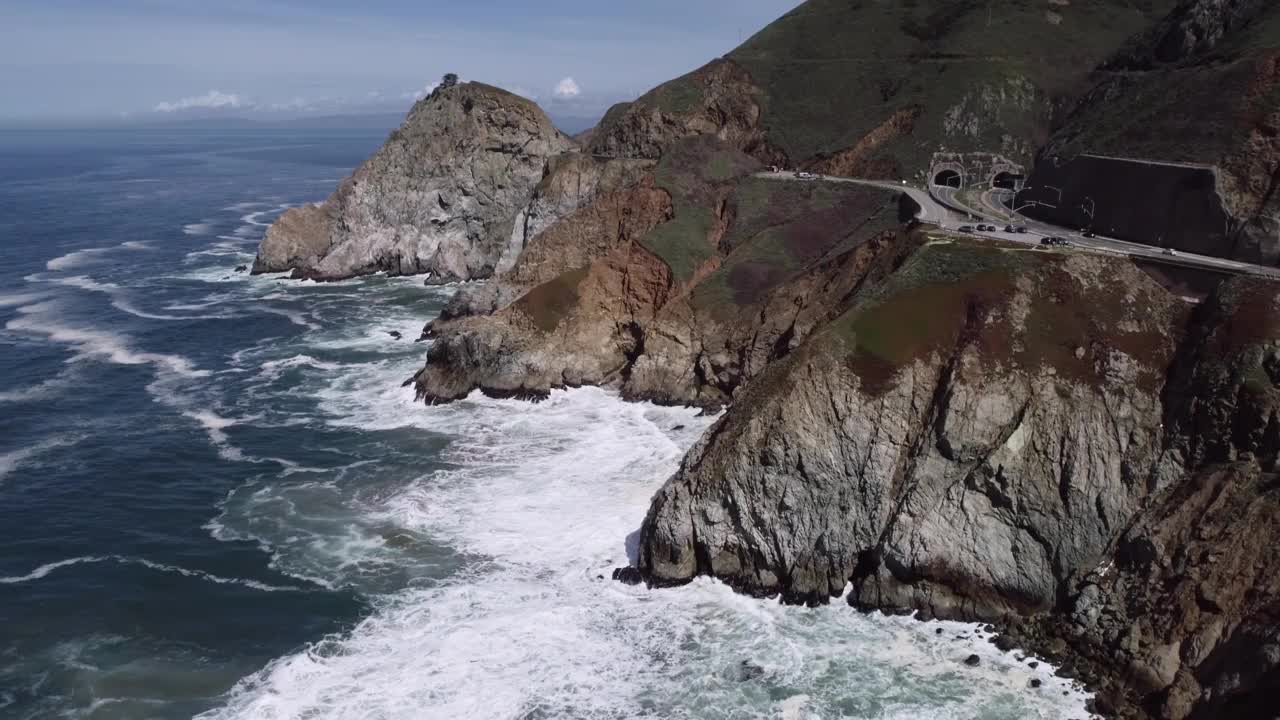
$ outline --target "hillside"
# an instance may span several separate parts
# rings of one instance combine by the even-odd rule
[[[898,3],[810,0],[761,31],[723,59],[652,90],[633,103],[612,109],[595,133],[592,148],[600,153],[652,156],[662,143],[679,134],[715,132],[764,162],[819,167],[833,172],[891,178],[915,177],[927,168],[934,151],[991,151],[1028,163],[1049,134],[1056,116],[1089,88],[1088,72],[1113,54],[1128,37],[1147,28],[1173,6],[1172,0],[1135,3],[1122,0],[1083,0],[1043,3],[992,3],[979,0],[932,0]]]
[[[1214,0],[1187,0],[1159,24],[1135,37],[1093,76],[1097,84],[1072,111],[1048,143],[1032,184],[1049,184],[1063,189],[1063,200],[1036,195],[1027,198],[1055,202],[1061,209],[1048,215],[1061,222],[1082,226],[1089,221],[1078,209],[1085,197],[1096,197],[1099,227],[1128,239],[1264,264],[1280,263],[1280,199],[1275,192],[1280,175],[1280,5],[1253,0],[1225,3]],[[1125,176],[1130,170],[1118,166],[1072,169],[1066,163],[1083,153],[1213,166],[1216,175],[1205,183],[1172,182],[1160,187]],[[1131,207],[1174,208],[1190,204],[1207,208],[1194,216],[1129,216]]]

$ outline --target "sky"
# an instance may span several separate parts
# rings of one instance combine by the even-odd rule
[[[798,5],[800,0],[372,0],[5,0],[0,3],[0,120],[121,118],[206,113],[253,115],[355,114],[406,109],[446,72],[516,91],[563,115],[597,115],[614,102],[634,98],[651,87],[723,55],[772,20]]]

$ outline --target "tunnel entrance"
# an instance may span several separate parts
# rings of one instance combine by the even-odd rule
[[[1007,172],[1001,172],[995,175],[992,181],[992,187],[999,188],[1010,190],[1019,190],[1022,186],[1025,180],[1025,175],[1013,173]]]
[[[962,188],[963,184],[962,177],[959,172],[951,169],[944,169],[936,174],[934,178],[934,184],[939,186],[952,187],[957,189]]]

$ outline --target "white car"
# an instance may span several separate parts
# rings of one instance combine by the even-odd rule
[[[1169,256],[1176,256],[1178,255],[1177,251],[1171,248],[1166,248],[1163,250],[1163,254]]]

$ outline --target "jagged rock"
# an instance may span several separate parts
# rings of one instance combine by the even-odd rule
[[[603,161],[580,155],[571,155],[559,162],[535,192],[534,198],[516,219],[512,242],[502,262],[501,274],[491,282],[467,285],[456,293],[430,328],[432,332],[449,321],[468,316],[491,314],[504,308],[535,287],[566,273],[586,266],[619,246],[637,239],[671,216],[670,196],[655,186],[653,176],[644,172],[652,168],[652,162],[619,160]]]
[[[657,495],[642,530],[641,566],[657,582],[680,582],[708,572],[753,593],[792,592],[823,598],[837,596],[852,578],[851,604],[878,608],[929,607],[937,617],[995,619],[1052,607],[1070,571],[1099,557],[1117,528],[1137,511],[1159,454],[1161,377],[1173,356],[1176,321],[1181,312],[1176,300],[1135,268],[1079,255],[1058,264],[1036,254],[932,244],[917,252],[882,288],[836,320],[738,395],[734,408],[687,454],[680,471]],[[1073,309],[1098,302],[1105,293],[1111,316],[1082,324]],[[1083,343],[1092,349],[1083,359],[1070,351]]]
[[[612,574],[612,579],[627,585],[635,586],[644,583],[644,578],[640,571],[634,567],[629,566],[625,567],[615,568]]]
[[[976,667],[981,664],[981,660],[979,656],[975,654],[971,654],[965,659],[964,664],[971,667]]]
[[[234,272],[246,272],[249,270],[249,266],[245,265],[239,265],[234,268]]]
[[[439,90],[416,104],[400,128],[323,203],[289,209],[268,229],[253,267],[254,273],[294,270],[296,276],[330,280],[382,271],[402,275],[430,272],[437,282],[488,277],[510,249],[514,221],[542,177],[548,160],[574,147],[532,101],[481,83],[467,83]]]

